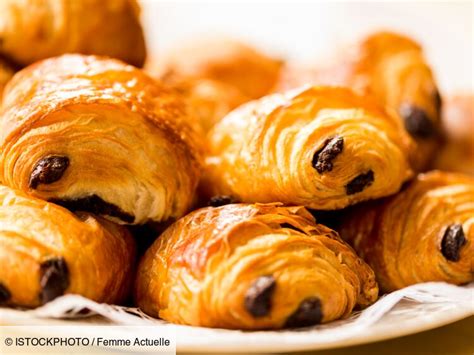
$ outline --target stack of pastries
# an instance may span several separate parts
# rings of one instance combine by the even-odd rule
[[[3,0],[0,4],[0,95],[4,86],[0,118],[0,305],[15,307],[37,307],[65,294],[76,293],[96,301],[137,306],[150,315],[178,324],[248,330],[304,327],[348,317],[353,310],[370,306],[381,295],[420,282],[436,281],[463,284],[473,281],[474,197],[472,130],[451,128],[474,124],[472,95],[447,100],[449,109],[443,108],[435,79],[420,45],[408,37],[386,32],[373,34],[355,44],[342,60],[309,68],[275,58],[239,41],[221,38],[182,45],[161,58],[147,58],[135,0],[65,1],[38,0],[34,1]],[[106,21],[106,30],[92,38],[87,34]],[[336,224],[319,215],[333,216]],[[85,16],[94,7],[93,16]]]

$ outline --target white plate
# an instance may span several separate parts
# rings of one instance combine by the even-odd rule
[[[193,353],[253,353],[286,352],[335,348],[367,343],[408,335],[442,326],[470,316],[474,314],[474,284],[458,287],[441,283],[428,283],[414,286],[389,294],[364,311],[354,315],[347,319],[313,327],[296,330],[268,331],[237,331],[174,325],[147,317],[135,309],[98,304],[78,296],[64,296],[39,309],[32,311],[0,310],[0,318],[3,324],[74,325],[86,324],[93,325],[102,324],[149,325],[150,334],[155,336],[160,329],[172,327],[176,332],[178,351]],[[75,312],[85,307],[100,315],[72,320],[59,320],[58,317],[79,317]],[[140,318],[129,313],[137,313]]]

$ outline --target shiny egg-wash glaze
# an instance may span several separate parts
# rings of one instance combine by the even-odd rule
[[[176,323],[200,326],[236,329],[271,329],[307,326],[347,317],[355,306],[368,306],[377,299],[378,289],[373,272],[335,232],[324,226],[316,224],[310,213],[304,207],[283,207],[279,204],[232,204],[220,207],[208,207],[195,211],[176,222],[158,238],[142,259],[138,269],[135,293],[137,304],[148,314]]]
[[[206,173],[201,185],[202,194],[208,197],[226,195],[242,202],[280,202],[323,210],[339,209],[358,202],[392,194],[398,191],[402,183],[413,175],[407,157],[412,141],[397,118],[389,115],[370,99],[360,96],[345,88],[329,87],[305,87],[283,94],[274,94],[244,105],[233,111],[214,127],[208,135],[209,152],[206,161]]]
[[[186,213],[192,202],[200,171],[200,143],[188,116],[185,104],[179,94],[149,77],[143,71],[118,61],[94,56],[66,55],[37,63],[16,74],[4,92],[3,113],[0,122],[0,179],[5,185],[24,191],[30,195],[57,203],[73,210],[89,211],[121,223],[140,224],[177,218]]]
[[[398,115],[408,133],[413,137],[417,144],[417,148],[410,151],[410,160],[415,170],[424,170],[428,168],[440,143],[440,132],[441,99],[433,73],[428,64],[420,45],[410,38],[396,33],[388,32],[376,32],[340,52],[327,64],[322,64],[318,67],[302,69],[298,66],[289,66],[284,70],[280,80],[276,87],[277,91],[297,87],[304,84],[349,86],[360,93],[371,95],[381,104],[392,110]]]
[[[75,53],[105,55],[122,60],[136,66],[142,66],[145,60],[146,52],[144,36],[139,19],[140,8],[136,0],[29,0],[0,0],[0,55],[4,55],[19,65],[25,66],[37,61],[67,53]]]
[[[474,233],[474,178],[465,175],[434,171],[419,176],[398,194],[392,197],[365,205],[356,206],[346,219],[340,230],[341,236],[351,244],[358,253],[374,270],[382,290],[388,292],[396,290],[413,284],[431,281],[443,281],[456,284],[462,284],[473,281]]]
[[[0,185],[0,264],[2,268],[0,275],[0,305],[36,307],[66,293],[78,294],[98,302],[120,303],[128,297],[133,275],[135,256],[135,243],[126,228],[87,213],[79,213],[75,215],[63,208],[39,199],[29,197],[22,193]]]

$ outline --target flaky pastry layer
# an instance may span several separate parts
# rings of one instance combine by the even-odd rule
[[[313,68],[300,68],[300,66],[289,66],[284,70],[280,80],[276,87],[277,91],[300,86],[309,83],[319,85],[335,85],[348,86],[361,93],[374,96],[380,103],[397,114],[407,130],[417,142],[417,148],[410,151],[410,157],[413,167],[417,170],[426,170],[433,159],[439,145],[440,129],[441,99],[433,73],[428,64],[420,45],[410,38],[396,33],[388,32],[375,32],[337,54],[329,62]]]
[[[388,114],[368,98],[357,95],[348,89],[333,87],[305,87],[283,94],[274,94],[244,105],[233,111],[215,126],[208,136],[208,155],[206,159],[206,172],[201,187],[204,196],[229,195],[239,202],[282,202],[286,204],[299,205],[322,210],[343,208],[358,202],[392,194],[398,191],[402,183],[412,175],[407,156],[412,143],[397,118]]]
[[[366,306],[377,300],[378,290],[372,271],[335,232],[324,226],[316,224],[310,213],[302,207],[283,207],[279,204],[233,204],[216,208],[208,207],[193,212],[175,223],[158,238],[142,259],[138,270],[135,294],[137,303],[146,313],[176,323],[200,326],[239,329],[260,329],[307,326],[348,316],[356,305]]]
[[[22,193],[0,185],[0,264],[2,268],[0,275],[0,304],[14,306],[35,307],[45,303],[63,294],[78,294],[98,302],[119,303],[128,297],[133,275],[135,256],[135,245],[132,237],[125,228],[89,214],[81,212],[75,215],[63,208],[39,199],[29,197]]]
[[[192,202],[195,188],[199,178],[201,161],[200,152],[201,148],[197,134],[189,122],[185,103],[179,94],[149,77],[140,70],[119,61],[92,56],[67,55],[40,62],[21,71],[12,80],[4,93],[3,114],[0,123],[0,181],[9,186],[26,192],[31,195],[58,203],[73,210],[85,210],[101,215],[120,223],[139,224],[177,218],[186,213]]]
[[[389,292],[417,283],[432,281],[443,281],[461,285],[473,281],[474,233],[474,179],[465,175],[433,171],[419,176],[397,195],[368,205],[357,206],[347,219],[340,230],[341,236],[352,244],[357,252],[374,270],[382,290]]]

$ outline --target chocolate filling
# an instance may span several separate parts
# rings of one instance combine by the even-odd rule
[[[312,162],[312,166],[321,174],[327,171],[331,171],[333,168],[333,160],[342,152],[344,143],[344,139],[341,137],[335,137],[326,140],[324,144],[323,148],[314,154]]]
[[[43,262],[40,266],[40,285],[41,289],[39,297],[42,304],[44,304],[64,294],[65,290],[69,287],[69,273],[66,261],[62,258],[54,258]]]
[[[244,303],[246,309],[252,316],[256,318],[265,316],[269,314],[271,310],[272,304],[272,297],[275,289],[276,283],[275,278],[271,275],[265,275],[267,276],[262,276],[255,280],[246,293]]]
[[[208,206],[214,207],[218,207],[229,204],[236,203],[237,201],[231,196],[225,195],[221,195],[223,196],[215,196],[210,199],[208,203]]]
[[[37,162],[30,176],[29,185],[30,188],[35,189],[37,188],[39,184],[50,184],[60,180],[69,165],[69,158],[64,156],[49,156],[44,158]]]
[[[133,223],[135,217],[123,211],[118,207],[101,199],[100,197],[94,194],[86,197],[75,199],[53,199],[49,201],[56,204],[57,204],[68,209],[72,211],[84,211],[99,215],[103,215],[117,218],[121,220],[126,223]]]
[[[456,262],[460,260],[460,250],[467,242],[463,231],[462,224],[453,224],[448,226],[443,236],[441,243],[441,251],[443,255],[447,260],[451,261]]]
[[[434,135],[435,129],[433,122],[429,118],[426,112],[422,109],[416,106],[409,104],[403,104],[400,108],[399,112],[404,120],[405,129],[415,138],[428,138]]]
[[[316,297],[311,297],[302,301],[297,309],[287,320],[285,324],[285,327],[293,328],[298,327],[304,327],[314,325],[321,323],[323,317],[322,306],[321,301]]]
[[[363,173],[354,178],[354,179],[345,186],[346,192],[347,195],[351,195],[362,191],[373,183],[374,179],[374,174],[372,170],[370,170],[365,173]]]
[[[0,304],[4,304],[11,298],[11,294],[7,287],[4,284],[0,283]]]

